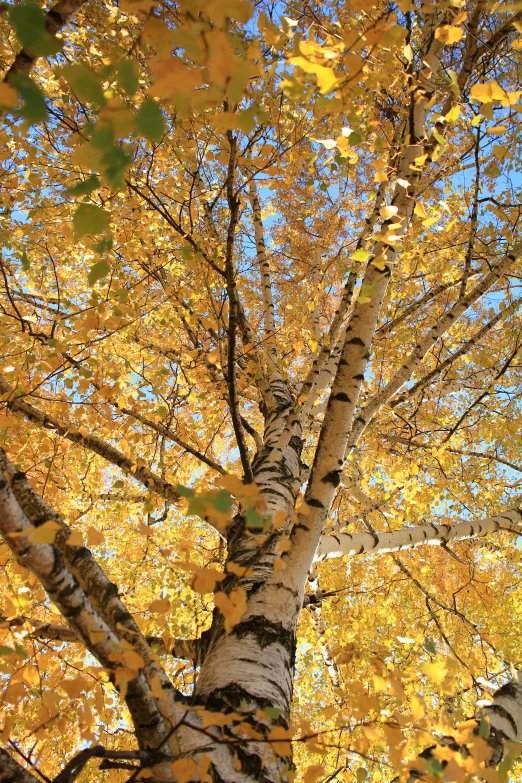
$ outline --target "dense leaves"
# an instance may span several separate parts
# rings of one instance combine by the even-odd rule
[[[465,753],[441,745],[422,768],[433,779],[505,781],[518,778],[518,747],[508,743],[501,764],[488,767],[489,718],[464,724],[522,667],[520,553],[516,536],[505,531],[444,546],[326,560],[310,574],[297,633],[294,699],[290,719],[274,704],[256,705],[255,722],[243,701],[223,710],[191,699],[202,663],[196,643],[212,626],[232,638],[254,599],[248,583],[260,563],[231,558],[233,517],[238,511],[260,562],[276,539],[270,573],[284,577],[300,522],[319,508],[313,482],[332,491],[323,533],[396,531],[406,526],[484,518],[519,505],[522,335],[520,283],[522,9],[517,3],[328,1],[320,4],[127,0],[84,3],[57,38],[44,8],[23,2],[3,12],[0,56],[7,78],[0,86],[0,228],[2,239],[0,291],[0,441],[14,470],[1,463],[8,478],[23,470],[40,497],[62,518],[39,518],[1,547],[0,736],[11,757],[53,779],[82,748],[100,746],[75,773],[80,781],[213,780],[212,757],[188,752],[168,761],[147,755],[132,710],[139,682],[161,713],[168,677],[184,710],[199,720],[199,739],[218,729],[231,748],[232,770],[258,780],[387,781],[407,772],[421,750],[450,735]],[[66,553],[62,519],[72,530],[67,547],[88,546],[134,619],[133,633],[105,619],[111,652],[100,651],[105,625],[80,641],[16,547],[16,540]],[[372,307],[378,319],[367,344],[356,332],[365,364],[344,396],[356,406],[342,453],[326,453],[344,426],[330,396],[342,352]],[[268,489],[243,481],[264,459],[278,464],[279,498],[289,491],[299,510],[271,507]],[[292,465],[267,452],[293,443],[302,438],[295,485],[288,489]],[[251,742],[264,760],[253,773],[245,760]],[[145,637],[162,667],[145,659],[137,634]],[[266,435],[280,421],[274,442]]]

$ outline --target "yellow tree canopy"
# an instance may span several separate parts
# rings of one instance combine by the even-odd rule
[[[0,577],[0,737],[12,763],[0,754],[0,780],[115,781],[356,781],[406,781],[413,763],[426,779],[504,781],[517,775],[515,743],[498,752],[487,738],[522,739],[522,696],[513,734],[494,725],[506,699],[478,712],[522,668],[520,554],[516,538],[519,508],[521,393],[521,101],[522,4],[516,3],[344,0],[292,4],[242,0],[59,0],[52,8],[29,1],[1,5],[0,177],[0,461],[6,483]],[[285,697],[249,702],[243,664],[255,623],[268,606],[294,640]],[[136,717],[145,704],[164,721],[160,734],[140,733]],[[211,678],[242,683],[241,698],[209,696]],[[224,669],[211,652],[235,638],[238,652]],[[257,636],[268,681],[275,636]],[[292,610],[265,591],[283,583],[296,602]],[[53,580],[61,568],[74,601],[58,598]],[[434,525],[412,547],[407,528]],[[191,719],[199,721],[197,753],[187,738]],[[79,767],[66,766],[81,750],[98,747]],[[215,731],[231,755],[230,770],[221,758]],[[422,762],[417,755],[440,743]]]

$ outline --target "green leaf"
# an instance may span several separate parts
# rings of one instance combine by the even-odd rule
[[[136,126],[140,134],[152,141],[159,142],[163,136],[165,125],[164,117],[157,103],[152,99],[148,97],[141,105],[136,116]]]
[[[273,720],[277,720],[282,714],[283,712],[281,709],[273,707],[266,707],[264,711],[265,715],[269,718]]]
[[[17,90],[24,103],[20,111],[21,116],[31,124],[47,120],[47,110],[43,93],[31,78],[25,74],[20,73],[14,75],[10,78],[10,82]]]
[[[91,287],[99,280],[107,276],[110,272],[110,266],[105,260],[101,260],[92,266],[88,276],[88,282]]]
[[[188,498],[193,498],[196,492],[192,489],[178,484],[176,487],[177,492],[183,497]]]
[[[513,766],[516,759],[517,754],[515,744],[511,745],[511,743],[505,743],[510,750],[506,755],[498,767],[499,779],[503,783],[508,783],[509,777],[509,772]]]
[[[479,724],[479,736],[485,738],[489,737],[490,731],[490,724],[486,717],[481,717]]]
[[[362,767],[359,767],[356,772],[356,775],[357,783],[364,783],[368,776],[368,772],[366,768]]]
[[[89,103],[93,103],[101,106],[105,106],[105,99],[101,79],[92,68],[84,64],[67,65],[60,71],[71,88],[80,100]]]
[[[484,170],[485,174],[490,177],[495,178],[499,177],[502,173],[501,170],[497,164],[493,162],[493,163],[488,164]]]
[[[348,137],[348,143],[351,145],[357,145],[361,143],[363,139],[362,135],[358,132],[354,131],[352,131]]]
[[[190,503],[187,510],[187,515],[192,516],[190,515],[204,516],[206,509],[206,505],[202,501],[197,498],[193,498]]]
[[[425,650],[429,653],[434,654],[436,653],[436,649],[434,644],[430,637],[426,637],[424,641],[424,646]]]
[[[0,656],[4,657],[4,656],[12,654],[15,652],[12,648],[2,645],[0,645]]]
[[[108,236],[104,237],[95,244],[92,248],[98,253],[103,253],[107,252],[111,250],[113,245],[113,241],[112,234]]]
[[[227,513],[232,507],[233,503],[231,495],[225,489],[221,489],[218,493],[214,498],[212,504],[214,508],[218,511],[222,513]]]
[[[102,185],[98,177],[92,174],[89,178],[79,183],[74,186],[67,188],[66,193],[71,195],[78,196],[89,195],[93,191],[97,189]]]
[[[443,776],[443,768],[440,762],[435,758],[431,758],[428,764],[428,772],[435,777],[442,778]]]
[[[126,59],[118,63],[116,70],[118,84],[130,98],[134,96],[138,89],[139,85],[139,74],[137,64],[133,59]]]
[[[63,42],[50,35],[47,29],[45,15],[42,9],[35,5],[29,4],[20,4],[10,8],[8,19],[15,30],[17,36],[23,47],[29,50],[33,55],[44,56],[51,55],[57,53],[63,47]]]
[[[20,258],[23,271],[29,271],[31,263],[25,251],[23,251]]]
[[[104,119],[96,125],[92,134],[90,143],[96,148],[106,153],[108,153],[113,150],[115,137],[114,126],[111,120]]]
[[[125,183],[125,174],[131,162],[131,157],[120,148],[114,145],[111,150],[103,155],[101,163],[103,176],[109,186],[116,191],[124,187]]]
[[[246,524],[249,529],[253,529],[258,530],[264,528],[265,524],[265,519],[254,509],[252,508],[247,510],[246,515]]]
[[[73,218],[74,238],[77,240],[88,234],[96,235],[102,233],[108,228],[109,222],[109,213],[99,207],[89,204],[80,204],[75,213]]]

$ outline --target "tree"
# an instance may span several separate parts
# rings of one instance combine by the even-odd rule
[[[2,165],[2,323],[0,531],[2,535],[2,717],[0,781],[276,781],[434,779],[503,781],[516,773],[517,742],[522,738],[519,548],[522,514],[519,498],[520,344],[520,65],[522,14],[519,4],[356,0],[289,6],[271,3],[122,0],[117,4],[60,0],[46,11],[30,2],[3,7]]]

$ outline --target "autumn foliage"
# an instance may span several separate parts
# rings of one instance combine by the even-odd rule
[[[375,782],[408,779],[503,782],[519,779],[522,702],[517,672],[522,669],[519,522],[522,321],[521,317],[522,3],[348,0],[290,4],[237,0],[61,0],[52,8],[25,0],[1,5],[0,162],[0,462],[7,497],[0,513],[0,782],[149,781]],[[379,553],[378,535],[424,524],[454,525],[512,510],[515,523],[472,533],[441,545]],[[479,712],[505,683],[517,708],[512,734],[496,727],[493,712]],[[347,556],[347,548],[313,559],[319,541],[336,533],[370,534],[369,545]],[[281,698],[268,696],[271,677],[280,682]]]

